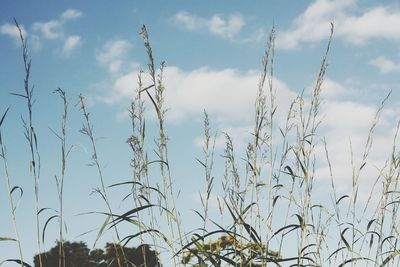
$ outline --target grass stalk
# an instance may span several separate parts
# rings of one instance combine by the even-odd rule
[[[164,94],[165,88],[163,82],[164,61],[161,63],[158,75],[156,72],[153,55],[146,26],[143,25],[140,31],[148,57],[148,70],[151,81],[151,85],[143,89],[146,93],[151,101],[153,106],[155,109],[158,123],[159,137],[157,144],[158,149],[157,154],[160,165],[159,164],[162,180],[162,186],[165,199],[165,207],[169,212],[165,212],[170,234],[170,240],[176,240],[175,228],[176,228],[178,241],[181,247],[183,246],[183,232],[181,219],[176,207],[176,199],[173,186],[173,182],[170,170],[168,156],[168,145],[167,147],[168,139],[164,128],[166,111],[164,108]],[[174,241],[170,244],[173,254],[176,255],[177,250]],[[154,98],[149,90],[154,88]],[[177,264],[175,257],[174,258],[174,264]]]
[[[68,104],[66,95],[64,90],[59,88],[53,92],[58,94],[63,102],[63,112],[61,122],[61,133],[59,134],[53,131],[54,134],[56,135],[60,142],[61,152],[61,160],[60,173],[58,177],[56,174],[55,178],[57,189],[59,204],[59,261],[58,263],[59,267],[65,267],[65,262],[64,239],[64,196],[64,185],[66,166],[66,161],[70,151],[72,147],[67,150],[66,143],[66,130],[67,126]]]
[[[111,204],[108,197],[102,170],[98,156],[96,143],[92,125],[90,119],[89,113],[87,110],[84,97],[82,94],[79,96],[78,105],[81,110],[84,117],[84,123],[82,128],[80,132],[85,135],[89,138],[92,150],[92,165],[95,166],[100,181],[101,187],[97,191],[102,197],[107,207],[110,216],[113,222],[114,220],[114,214],[112,210]],[[117,224],[113,223],[113,228],[119,245],[121,241],[118,230]],[[120,267],[124,265],[120,262],[120,258],[118,249],[115,249],[116,255],[117,253],[118,265]]]
[[[11,177],[9,171],[8,162],[5,144],[3,142],[2,131],[1,127],[8,112],[9,108],[7,109],[0,119],[0,158],[2,159],[5,179],[8,196],[9,203],[10,207],[13,226],[14,229],[15,239],[18,248],[19,256],[21,267],[24,263],[24,257],[23,257],[21,241],[19,232],[17,224],[16,210],[18,205],[15,204],[13,198],[13,193],[16,189],[20,191],[20,199],[23,193],[22,188],[15,186],[11,187]]]
[[[15,24],[18,30],[21,42],[23,61],[24,70],[25,74],[24,81],[24,90],[23,94],[17,93],[11,93],[14,95],[22,98],[26,100],[28,121],[21,117],[24,129],[24,134],[29,146],[30,154],[31,158],[29,166],[33,177],[34,183],[35,207],[36,234],[38,254],[40,255],[39,257],[40,267],[43,267],[41,256],[42,248],[40,237],[40,216],[39,187],[41,164],[40,160],[40,156],[38,148],[38,140],[36,131],[34,127],[33,120],[33,107],[34,101],[33,97],[34,87],[30,85],[31,58],[30,58],[28,50],[27,41],[23,35],[22,30],[16,19],[14,19]]]

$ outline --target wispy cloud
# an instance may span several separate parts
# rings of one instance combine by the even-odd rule
[[[81,37],[76,35],[72,35],[67,37],[64,43],[63,52],[63,53],[65,56],[69,56],[72,52],[74,50],[80,46],[82,41],[81,42]]]
[[[364,10],[359,10],[356,4],[356,0],[316,0],[300,15],[295,19],[289,30],[279,33],[277,40],[277,48],[283,48],[290,49],[298,47],[302,43],[309,43],[318,42],[327,38],[329,34],[330,24],[332,21],[335,25],[335,36],[342,38],[349,43],[356,45],[360,45],[372,39],[380,38],[398,41],[400,40],[400,32],[397,27],[400,23],[400,9],[389,6],[379,6]]]
[[[64,34],[63,33],[63,27],[66,22],[70,20],[76,19],[82,16],[82,12],[72,9],[68,9],[62,13],[59,17],[58,19],[54,19],[46,22],[36,22],[32,25],[32,29],[35,31],[39,32],[43,38],[52,40],[61,38]]]
[[[236,38],[246,24],[245,20],[242,15],[238,14],[233,14],[229,16],[224,16],[216,14],[209,18],[202,17],[189,13],[185,11],[179,11],[173,18],[174,22],[187,30],[193,31],[196,30],[205,30],[214,35],[225,39],[232,40]]]
[[[8,36],[13,39],[14,39],[15,43],[18,44],[20,43],[20,34],[18,29],[15,24],[6,23],[0,26],[0,34]],[[23,25],[20,25],[20,28],[22,33],[24,37],[27,37],[28,34]]]
[[[207,21],[206,19],[195,16],[185,11],[179,11],[174,17],[175,22],[179,24],[179,25],[188,30],[196,30],[207,26]]]
[[[47,39],[53,40],[62,37],[62,31],[61,27],[62,23],[60,21],[56,20],[51,20],[47,22],[35,22],[32,26],[32,30],[40,32],[41,36]]]
[[[117,39],[119,40],[108,41],[103,47],[100,52],[97,53],[96,58],[97,62],[101,65],[106,67],[111,74],[115,75],[120,73],[124,64],[124,60],[126,56],[130,50],[133,46],[130,42],[122,39]]]
[[[66,22],[71,20],[76,19],[82,16],[82,12],[74,9],[68,9],[62,13],[58,19],[55,19],[44,22],[35,22],[30,26],[31,30],[29,34],[30,41],[32,42],[32,46],[34,50],[39,50],[42,46],[42,40],[62,40],[64,44],[62,51],[65,55],[69,54],[77,47],[81,44],[81,37],[75,35],[64,37],[64,30],[63,28]],[[20,37],[19,32],[17,28],[14,24],[6,23],[0,26],[0,34],[9,36],[11,38],[18,44],[20,41]],[[28,36],[28,32],[24,26],[20,25],[21,30],[24,37],[27,38]]]
[[[241,30],[245,23],[244,19],[239,15],[232,15],[227,19],[226,20],[217,15],[214,15],[209,21],[209,31],[214,34],[223,38],[229,39],[233,39]]]
[[[75,35],[71,35],[67,36],[64,32],[64,27],[67,22],[81,17],[83,12],[73,9],[66,9],[57,19],[53,19],[49,21],[45,22],[36,22],[32,24],[32,30],[35,34],[32,35],[34,43],[36,47],[42,47],[42,40],[49,40],[53,41],[57,40],[63,42],[63,46],[60,50],[63,54],[67,56],[71,54],[74,50],[82,44],[82,37]]]
[[[380,72],[385,74],[395,72],[400,72],[400,64],[396,63],[393,61],[385,57],[381,56],[378,57],[369,61],[369,64],[377,68]]]
[[[64,11],[60,17],[62,20],[71,20],[76,19],[82,16],[82,12],[74,9],[67,9],[65,12]]]

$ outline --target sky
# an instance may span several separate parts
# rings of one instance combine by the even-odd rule
[[[76,105],[80,93],[86,97],[98,144],[100,159],[108,184],[129,180],[131,154],[126,141],[131,132],[128,108],[137,86],[137,73],[147,67],[147,56],[139,32],[142,24],[147,25],[156,63],[166,61],[164,79],[166,88],[167,124],[171,168],[174,179],[181,193],[179,204],[188,216],[188,228],[195,224],[190,215],[192,207],[200,204],[198,194],[204,186],[201,168],[196,160],[201,154],[203,110],[208,112],[213,130],[217,131],[216,150],[216,162],[222,162],[223,132],[231,134],[237,151],[241,151],[243,157],[252,126],[254,105],[263,52],[272,26],[276,26],[276,37],[274,65],[274,84],[277,90],[278,124],[285,114],[292,100],[304,90],[306,98],[315,81],[329,36],[331,21],[335,25],[327,72],[323,86],[321,112],[324,116],[319,133],[326,138],[338,189],[345,193],[350,190],[351,158],[350,141],[355,161],[360,160],[375,112],[387,94],[392,91],[377,127],[369,161],[371,172],[365,175],[365,185],[372,185],[375,167],[382,166],[390,152],[399,115],[400,85],[400,1],[340,0],[290,1],[286,0],[252,1],[95,1],[25,1],[1,0],[0,5],[0,115],[10,106],[9,112],[2,126],[2,134],[7,150],[12,183],[23,188],[24,193],[18,207],[17,216],[26,262],[31,263],[35,252],[33,179],[29,172],[29,155],[28,144],[24,138],[21,117],[26,118],[26,106],[23,100],[11,93],[23,93],[23,66],[19,35],[12,19],[17,19],[27,40],[32,62],[31,82],[34,86],[34,122],[38,135],[38,142],[42,165],[40,195],[42,207],[57,209],[55,176],[60,170],[59,143],[52,130],[59,131],[63,104],[53,91],[60,87],[66,92],[70,108],[66,142],[74,147],[67,162],[65,194],[65,211],[68,228],[67,239],[72,240],[83,240],[91,246],[96,234],[79,235],[101,225],[101,218],[76,215],[80,213],[106,208],[99,198],[89,194],[100,184],[95,170],[87,166],[91,158],[89,141],[79,132],[83,122],[82,114]],[[2,168],[0,192],[0,237],[13,236],[12,224]],[[18,257],[16,247],[11,242],[0,242],[0,262],[11,257]],[[54,223],[49,226],[44,246],[47,250],[54,245],[57,227]],[[323,182],[328,180],[329,170],[327,165],[321,164],[316,171]],[[151,106],[148,107],[150,139],[156,130]],[[119,205],[120,197],[116,192],[112,193],[115,208]],[[51,210],[46,210],[43,220],[53,214]],[[323,146],[317,146],[317,153],[323,154]]]

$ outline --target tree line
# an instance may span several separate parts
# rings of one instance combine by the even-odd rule
[[[157,252],[151,250],[149,245],[143,244],[137,247],[124,247],[119,244],[113,243],[107,243],[104,249],[96,249],[90,250],[84,242],[63,242],[63,251],[65,252],[60,254],[60,242],[57,242],[57,244],[47,252],[41,253],[42,262],[44,267],[52,267],[59,266],[59,260],[64,258],[65,262],[65,267],[118,267],[122,266],[133,267],[162,267]],[[35,255],[34,260],[34,266],[39,267],[39,255]]]

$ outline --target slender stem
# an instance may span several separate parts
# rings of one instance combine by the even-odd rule
[[[18,188],[21,190],[21,198],[22,196],[22,189],[18,187],[11,187],[11,179],[8,168],[8,163],[7,159],[6,148],[3,142],[1,130],[1,123],[4,122],[4,119],[9,109],[8,109],[2,117],[0,124],[0,158],[2,159],[3,163],[4,172],[7,190],[8,190],[8,196],[11,213],[14,231],[18,248],[20,261],[21,261],[21,266],[23,266],[24,261],[21,244],[20,237],[17,224],[16,211],[17,207],[14,202],[12,195],[13,191]]]
[[[13,94],[23,98],[26,100],[28,116],[28,123],[22,118],[23,125],[25,130],[25,137],[28,141],[31,157],[30,166],[30,170],[33,175],[34,183],[35,203],[35,207],[36,235],[38,252],[39,262],[39,266],[43,267],[42,258],[41,252],[42,252],[40,236],[40,216],[39,191],[40,169],[40,155],[38,149],[38,144],[37,135],[35,129],[33,125],[33,94],[34,86],[30,86],[30,78],[31,60],[28,51],[27,42],[23,35],[22,30],[17,21],[14,19],[15,24],[19,32],[20,37],[21,41],[22,49],[23,62],[25,74],[24,83],[24,94]]]

